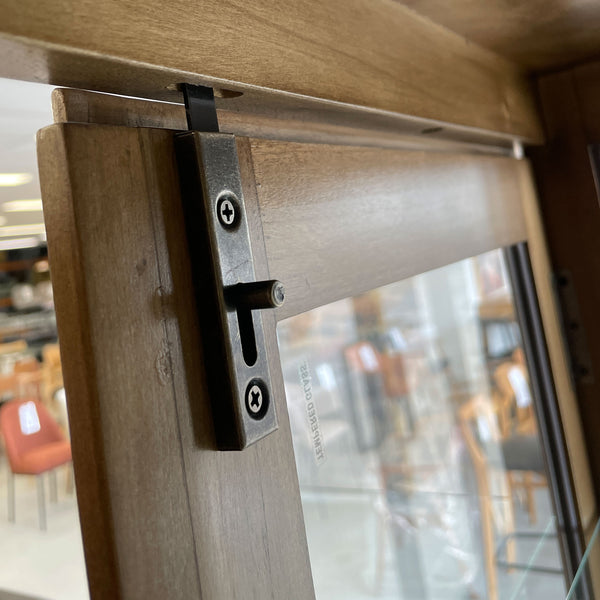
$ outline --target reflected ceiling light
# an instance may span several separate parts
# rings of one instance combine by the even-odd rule
[[[0,187],[13,187],[23,185],[30,182],[33,178],[30,173],[0,173]]]
[[[8,240],[0,240],[0,251],[3,251],[19,249],[37,247],[39,244],[39,238],[35,237],[28,237],[26,238],[19,238]]]
[[[31,212],[42,211],[42,203],[41,199],[28,199],[26,200],[16,200],[4,202],[1,206],[4,212]]]
[[[38,224],[20,225],[6,226],[0,227],[0,237],[26,236],[31,235],[36,235],[45,234],[45,227],[43,223]]]

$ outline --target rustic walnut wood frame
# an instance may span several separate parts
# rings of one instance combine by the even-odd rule
[[[125,2],[118,0],[57,0],[51,3],[34,0],[2,0],[0,27],[0,53],[4,58],[0,71],[4,76],[155,99],[178,100],[177,83],[199,83],[242,93],[240,110],[273,116],[282,112],[302,118],[307,114],[306,102],[314,100],[330,118],[345,107],[363,108],[362,119],[373,113],[389,117],[408,115],[529,140],[540,140],[542,135],[531,87],[524,69],[434,23],[396,2],[360,0],[294,0],[273,5],[269,0],[240,1],[196,0]]]
[[[68,93],[56,92],[54,102],[57,121],[81,121],[55,124],[39,133],[39,159],[72,432],[81,519],[92,598],[313,598],[313,591],[282,379],[274,376],[280,430],[241,454],[215,451],[203,373],[198,330],[194,312],[171,130],[159,129],[161,115],[170,127],[177,126],[172,107],[122,99],[103,111],[107,99],[79,92],[75,103],[66,100]],[[237,143],[258,277],[275,277],[286,283],[288,300],[273,318],[279,319],[498,247],[528,240],[568,447],[583,528],[595,517],[595,505],[551,287],[551,275],[528,163],[506,156],[464,152],[313,144],[239,137]],[[273,372],[278,372],[277,348],[273,348]],[[151,112],[154,128],[144,127]],[[135,118],[126,108],[135,102]]]
[[[264,244],[253,247],[260,275],[278,277],[288,284],[289,299],[277,319],[498,246],[528,239],[583,528],[588,532],[596,513],[579,419],[558,324],[542,227],[527,164],[504,156],[514,140],[539,143],[544,138],[524,62],[518,66],[389,0],[292,1],[277,10],[266,0],[222,2],[215,0],[141,3],[116,0],[1,0],[0,76],[180,102],[177,86],[181,81],[216,86],[221,128],[236,135],[254,231],[264,230]],[[191,300],[173,158],[171,129],[186,128],[181,106],[93,96],[73,89],[55,96],[56,126],[40,133],[40,161],[61,341],[63,347],[87,566],[94,598],[312,598],[312,586],[281,380],[277,381],[281,430],[257,446],[236,455],[213,452],[207,403],[189,403],[189,397],[204,397],[201,359]]]

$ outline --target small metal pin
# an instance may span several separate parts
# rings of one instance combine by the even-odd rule
[[[228,287],[226,291],[227,302],[237,308],[245,308],[252,310],[275,308],[281,307],[285,299],[285,290],[283,284],[277,280],[262,281],[249,283],[243,283]]]

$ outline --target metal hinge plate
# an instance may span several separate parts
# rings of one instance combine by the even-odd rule
[[[279,306],[283,301],[283,286],[277,281],[256,281],[251,245],[242,187],[235,139],[233,135],[190,131],[176,136],[176,147],[196,301],[203,343],[205,365],[218,449],[224,450],[241,450],[256,442],[278,428],[273,398],[266,337],[276,335],[274,324],[268,332],[263,321],[262,309]]]

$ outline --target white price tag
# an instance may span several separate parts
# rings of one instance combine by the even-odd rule
[[[32,402],[23,403],[19,408],[19,419],[21,431],[24,435],[30,435],[40,431],[41,427],[35,404]]]
[[[509,371],[507,375],[512,388],[514,389],[516,403],[519,408],[524,408],[532,404],[532,399],[528,383],[520,367],[514,366]]]

